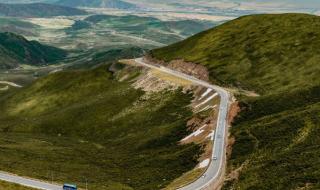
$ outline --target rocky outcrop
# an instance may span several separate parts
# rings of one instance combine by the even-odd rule
[[[197,78],[205,81],[209,81],[209,73],[205,67],[201,65],[195,64],[190,62],[186,62],[183,60],[172,60],[168,65],[168,67],[173,69],[193,76]]]
[[[209,73],[206,67],[202,65],[193,63],[191,62],[187,62],[181,59],[175,60],[173,60],[169,62],[167,62],[160,60],[154,58],[149,55],[145,57],[145,60],[148,62],[155,63],[161,65],[163,65],[169,68],[182,72],[186,74],[191,75],[197,78],[205,81],[209,81]]]

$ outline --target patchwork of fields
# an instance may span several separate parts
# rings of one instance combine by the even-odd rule
[[[0,31],[8,31],[23,35],[31,40],[36,40],[51,45],[67,49],[78,49],[86,50],[92,48],[119,47],[130,47],[135,46],[149,49],[165,45],[179,41],[189,36],[214,26],[222,22],[194,20],[176,20],[170,21],[162,20],[152,17],[146,17],[130,15],[117,16],[109,15],[93,15],[89,16],[73,16],[63,17],[41,18],[30,18],[24,19],[4,17],[0,18]]]

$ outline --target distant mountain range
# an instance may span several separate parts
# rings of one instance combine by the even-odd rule
[[[61,59],[65,58],[67,54],[64,50],[49,46],[43,45],[36,41],[27,41],[24,37],[11,33],[4,32],[6,33],[0,33],[0,69],[8,69],[17,67],[21,64],[26,64],[39,66],[49,64]]]
[[[63,6],[74,7],[84,7],[101,8],[105,8],[124,9],[134,9],[138,6],[134,3],[128,2],[121,0],[0,0],[0,5],[1,3],[10,4],[26,4],[41,3],[45,3]]]
[[[35,3],[53,3],[57,1],[58,0],[0,0],[0,3],[5,3],[16,4],[20,4]]]
[[[203,0],[199,1],[193,0],[164,0],[158,1],[154,0],[0,0],[0,3],[51,3],[53,4],[57,2],[64,4],[64,1],[69,3],[67,4],[73,4],[74,7],[78,6],[93,7],[106,7],[123,9],[124,8],[132,8],[132,6],[150,10],[163,10],[196,12],[211,13],[215,14],[220,13],[224,15],[234,15],[238,16],[250,14],[263,13],[286,12],[302,12],[306,13],[319,14],[320,4],[317,0],[306,0],[302,1],[296,0],[284,0],[280,2],[276,0],[269,0],[267,4],[261,0],[252,1],[248,0],[222,0],[218,1],[208,0]]]
[[[119,0],[58,0],[56,3],[56,4],[64,6],[75,7],[89,7],[106,8],[125,9],[134,9],[138,7],[134,4]]]
[[[41,17],[62,16],[68,16],[79,15],[83,15],[87,14],[87,12],[79,9],[57,5],[41,3],[21,4],[4,4],[0,3],[0,16],[21,17]]]

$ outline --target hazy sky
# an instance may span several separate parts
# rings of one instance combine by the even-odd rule
[[[276,0],[271,0],[267,1],[259,0],[226,0],[229,2],[236,2],[243,6],[248,5],[252,5],[252,8],[256,8],[255,7],[259,9],[263,8],[288,9],[319,9],[320,7],[320,1],[318,0]]]
[[[245,2],[265,3],[267,2],[271,4],[281,4],[285,6],[291,7],[306,8],[320,8],[320,1],[318,0],[279,0],[267,0],[269,1],[261,0],[254,0],[256,1],[250,0],[235,0],[233,1],[240,2]]]
[[[145,8],[167,10],[173,10],[182,11],[186,10],[199,12],[209,10],[208,8],[217,8],[223,10],[240,10],[245,11],[247,10],[255,12],[271,13],[286,12],[302,12],[307,13],[316,14],[320,15],[320,0],[121,0],[140,5]],[[0,0],[0,2],[12,3],[39,2],[53,2],[56,0]],[[104,1],[114,1],[112,0],[101,0]]]
[[[237,4],[244,8],[254,8],[258,9],[267,8],[267,9],[272,7],[275,8],[291,8],[312,9],[316,9],[314,8],[320,9],[320,0],[160,0],[162,1],[156,0],[124,0],[122,1],[127,1],[135,3],[144,3],[146,2],[151,3],[155,3],[160,5],[163,4],[163,5],[173,3],[184,4],[211,5],[216,5],[220,6],[225,7],[231,6]],[[0,0],[0,4],[2,2],[9,3],[7,2],[14,3],[38,2],[54,2],[58,0]],[[105,0],[108,1],[113,1],[111,0]],[[281,6],[283,7],[278,7]]]

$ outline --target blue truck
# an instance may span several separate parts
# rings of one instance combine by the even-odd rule
[[[77,190],[77,186],[76,185],[68,184],[64,184],[63,186],[63,190]]]

